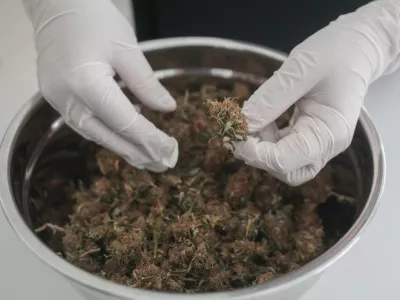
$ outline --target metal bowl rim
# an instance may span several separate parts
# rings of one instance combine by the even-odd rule
[[[4,135],[0,147],[0,169],[8,171],[0,173],[0,202],[4,213],[9,224],[23,242],[45,263],[75,283],[106,295],[117,296],[128,299],[135,299],[140,296],[144,299],[160,296],[170,300],[187,298],[203,300],[212,298],[221,299],[234,299],[272,294],[288,288],[321,273],[332,264],[344,255],[358,240],[361,234],[375,215],[384,188],[386,165],[383,146],[377,130],[365,108],[361,108],[360,122],[365,131],[370,144],[373,158],[374,170],[371,192],[364,208],[359,217],[345,236],[332,247],[324,253],[307,264],[294,271],[288,273],[268,282],[250,287],[229,291],[189,294],[160,292],[133,288],[117,284],[86,272],[72,265],[57,255],[41,242],[27,226],[19,213],[11,192],[9,165],[16,138],[28,119],[44,100],[40,93],[36,93],[18,112],[11,122]],[[261,46],[239,41],[218,38],[198,37],[183,37],[153,40],[140,43],[141,49],[146,52],[162,49],[195,46],[216,47],[257,53],[283,62],[287,56],[282,53]]]

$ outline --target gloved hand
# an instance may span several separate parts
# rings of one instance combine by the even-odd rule
[[[237,143],[235,154],[237,158],[242,159],[249,165],[266,170],[274,176],[292,186],[299,185],[315,177],[328,161],[346,149],[351,142],[369,84],[380,76],[394,71],[399,66],[400,40],[400,0],[381,0],[369,4],[350,14],[342,16],[295,47],[279,70],[256,91],[244,104],[243,111],[248,121],[251,135],[246,142]],[[289,126],[279,131],[274,121],[293,104],[295,104],[295,112]]]
[[[37,64],[40,89],[46,100],[62,115],[69,126],[84,137],[97,143],[119,154],[129,163],[137,167],[159,172],[175,166],[178,155],[178,142],[158,129],[137,111],[122,92],[112,77],[117,73],[142,103],[153,109],[165,112],[172,111],[176,108],[176,102],[155,77],[151,68],[138,46],[136,37],[130,25],[110,0],[23,0],[27,13],[33,23],[36,48],[38,53]]]

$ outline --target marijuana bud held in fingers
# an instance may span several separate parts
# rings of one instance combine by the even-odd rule
[[[221,101],[208,99],[206,102],[208,108],[208,112],[209,118],[217,123],[219,127],[219,131],[218,134],[222,139],[223,146],[227,148],[232,152],[235,150],[235,142],[238,142],[247,140],[248,130],[247,122],[243,114],[239,105],[235,100],[237,98],[229,97]]]

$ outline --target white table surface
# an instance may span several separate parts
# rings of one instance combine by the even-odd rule
[[[400,154],[399,120],[400,104],[400,72],[381,79],[371,87],[366,100],[366,106],[379,130],[384,144],[387,161],[387,179],[380,207],[375,218],[357,244],[338,262],[329,268],[317,284],[302,300],[374,300],[379,299],[392,300],[400,298],[400,277],[397,272],[400,265],[400,218],[396,217],[400,210],[399,188],[400,164],[397,160]],[[35,51],[31,34],[31,27],[19,0],[0,0],[0,137],[2,137],[11,119],[23,103],[37,91],[35,63]],[[16,236],[5,219],[4,215],[0,211],[0,299],[9,300],[37,299],[44,300],[84,300],[60,275],[51,270],[35,257]]]

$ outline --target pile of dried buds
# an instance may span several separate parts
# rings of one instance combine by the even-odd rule
[[[128,286],[165,291],[196,292],[227,290],[261,283],[293,270],[308,262],[323,252],[343,234],[343,230],[328,234],[320,212],[321,205],[329,201],[337,201],[338,196],[332,190],[332,173],[329,165],[313,180],[299,187],[291,188],[262,171],[248,166],[234,158],[230,151],[234,150],[234,141],[247,140],[247,124],[240,111],[240,103],[250,95],[250,89],[242,83],[236,83],[228,90],[219,88],[215,85],[206,85],[187,91],[170,90],[178,102],[178,109],[172,113],[160,113],[144,108],[142,113],[160,128],[177,139],[180,146],[180,156],[176,167],[162,174],[157,174],[133,168],[116,155],[95,145],[95,159],[97,170],[89,185],[69,188],[66,202],[72,203],[67,221],[46,219],[45,212],[36,232],[41,237],[47,236],[47,243],[69,262],[80,268],[102,277]],[[58,197],[54,190],[61,187],[65,189],[66,184],[53,178],[41,187],[48,197]],[[56,237],[61,243],[54,247]],[[47,212],[55,207],[46,206]]]

